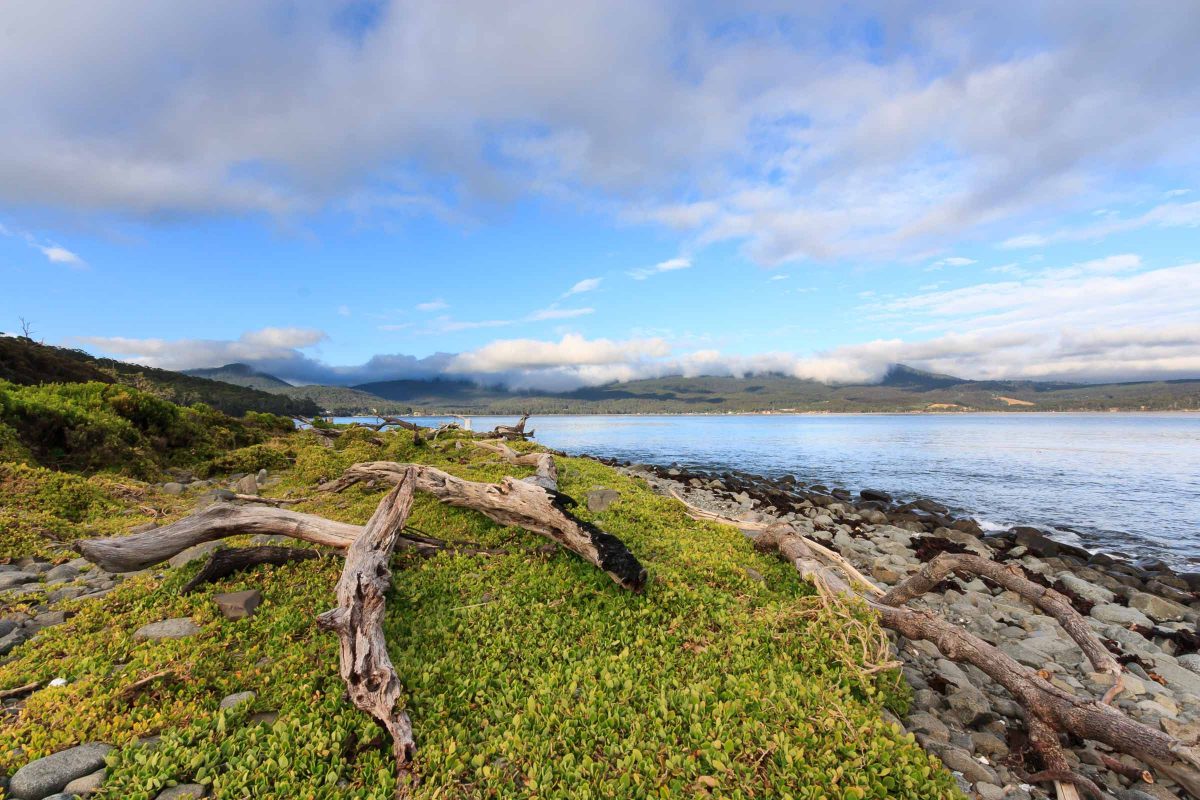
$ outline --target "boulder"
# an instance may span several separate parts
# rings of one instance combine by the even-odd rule
[[[1200,653],[1193,653],[1178,657],[1177,661],[1179,665],[1200,675]]]
[[[92,773],[73,780],[64,787],[63,793],[69,795],[88,795],[94,793],[101,787],[106,776],[106,769],[102,768]]]
[[[11,572],[0,573],[0,590],[6,590],[23,584],[41,581],[42,577],[40,574],[26,571],[9,571]]]
[[[1061,572],[1056,579],[1066,588],[1075,594],[1095,604],[1110,604],[1114,602],[1115,596],[1113,592],[1082,579],[1070,572]]]
[[[199,784],[179,784],[179,785],[166,789],[161,792],[156,796],[155,800],[198,800],[207,796],[207,787]]]
[[[135,639],[144,640],[178,639],[190,637],[200,632],[201,628],[188,618],[174,618],[144,625],[135,631]]]
[[[184,485],[178,482],[170,482],[163,484],[162,489],[163,493],[176,496],[181,495],[185,489]]]
[[[219,710],[228,710],[245,703],[253,701],[257,695],[252,691],[244,691],[229,695],[221,700],[219,706]]]
[[[1167,599],[1143,592],[1134,592],[1129,601],[1130,607],[1138,610],[1154,621],[1161,622],[1182,620],[1191,611],[1188,607]]]
[[[259,485],[254,475],[246,475],[236,482],[234,489],[237,493],[251,495],[258,495],[259,491]]]
[[[1113,604],[1098,604],[1091,610],[1091,616],[1101,621],[1125,627],[1132,624],[1148,627],[1152,627],[1153,623],[1144,613],[1137,609]]]
[[[266,483],[268,478],[268,473],[267,469],[261,468],[257,473],[255,477],[256,481],[260,486]]]
[[[261,592],[252,589],[234,592],[217,594],[212,598],[226,619],[233,620],[246,618],[254,615],[262,600]]]
[[[45,580],[48,582],[72,580],[80,574],[81,570],[79,566],[71,561],[70,562],[53,567],[45,573]]]
[[[23,766],[12,775],[8,791],[9,795],[17,800],[39,800],[62,790],[74,780],[94,773],[105,765],[105,756],[112,750],[111,746],[101,743],[90,743],[63,750]]]
[[[600,513],[605,511],[616,502],[620,499],[620,492],[610,489],[597,489],[587,493],[586,498],[587,509],[591,512],[596,513]]]
[[[868,501],[878,501],[888,503],[892,502],[893,498],[889,493],[883,491],[871,489],[862,489],[859,494],[862,499]]]

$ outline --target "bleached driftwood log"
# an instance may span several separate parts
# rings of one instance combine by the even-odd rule
[[[416,472],[416,488],[454,506],[474,510],[503,525],[514,525],[547,537],[606,572],[618,585],[637,591],[645,584],[646,571],[619,539],[570,514],[561,495],[537,485],[506,476],[497,484],[468,481],[426,465],[406,465],[393,462],[367,462],[351,466],[341,478],[322,485],[322,491],[340,491],[359,481],[373,479],[395,485],[410,467]],[[362,531],[362,527],[284,509],[219,503],[169,525],[128,536],[80,540],[73,547],[86,558],[110,572],[136,571],[162,562],[193,545],[237,535],[250,534],[283,535],[344,550]],[[426,551],[430,546],[428,539],[400,536],[399,547]]]
[[[406,796],[412,780],[412,759],[415,748],[412,724],[406,711],[396,707],[401,694],[401,683],[388,654],[383,628],[387,593],[391,585],[390,560],[412,506],[416,471],[411,467],[403,472],[395,488],[382,500],[362,533],[349,547],[344,568],[336,589],[338,606],[316,618],[320,627],[336,632],[340,642],[339,661],[340,673],[353,703],[381,723],[391,735],[398,782],[396,797]]]
[[[1026,713],[1032,740],[1050,769],[1036,776],[1059,785],[1059,798],[1068,798],[1078,793],[1069,784],[1091,790],[1091,781],[1063,769],[1065,763],[1057,736],[1064,733],[1099,742],[1139,760],[1171,778],[1195,797],[1200,797],[1200,745],[1185,742],[1135,721],[1105,702],[1080,698],[1056,687],[988,642],[932,613],[906,607],[900,604],[926,590],[922,588],[935,573],[914,576],[880,600],[859,596],[799,532],[786,523],[770,527],[755,540],[759,548],[778,553],[823,593],[859,598],[878,613],[883,625],[912,640],[930,641],[947,659],[975,666],[1014,696]]]
[[[432,494],[445,504],[478,511],[501,525],[513,525],[547,537],[579,555],[608,574],[613,580],[627,589],[640,590],[646,581],[646,571],[619,538],[571,515],[561,494],[508,476],[496,484],[467,481],[430,466],[417,465],[417,490]],[[340,478],[321,485],[319,491],[341,491],[359,482],[373,480],[395,485],[409,465],[382,461],[357,463],[348,468]]]

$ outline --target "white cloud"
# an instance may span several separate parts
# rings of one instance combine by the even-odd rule
[[[446,309],[450,306],[443,299],[439,298],[437,299],[417,304],[415,308],[420,311],[425,312],[432,312]]]
[[[328,337],[323,331],[303,328],[268,328],[244,332],[237,340],[184,339],[170,340],[155,338],[104,337],[100,336],[81,337],[80,341],[91,345],[105,352],[142,365],[178,370],[190,368],[213,367],[235,362],[259,362],[300,357],[299,350],[316,345]]]
[[[925,271],[935,271],[943,269],[945,267],[957,267],[970,265],[976,263],[974,259],[954,256],[956,257],[948,257],[940,259],[930,264]]]
[[[38,248],[49,261],[53,263],[57,263],[66,264],[77,268],[85,266],[85,262],[75,253],[67,249],[57,245],[39,245]]]
[[[603,279],[597,277],[584,279],[579,281],[570,288],[563,296],[564,298],[570,296],[590,292],[598,289]]]
[[[790,276],[786,274],[777,274],[771,276],[770,279],[772,281],[779,281],[788,279]]]
[[[338,306],[337,311],[338,315],[344,317],[350,317],[352,314],[350,307],[347,305],[343,304]]]
[[[678,257],[660,262],[650,267],[640,268],[630,270],[627,274],[635,280],[644,280],[656,274],[690,268],[693,265],[691,259],[684,257]]]
[[[556,320],[576,318],[594,313],[594,309],[589,307],[565,309],[552,306],[533,312],[525,318],[528,321],[535,321]]]
[[[1000,246],[1006,249],[1036,248],[1049,244],[1064,242],[1098,241],[1112,235],[1150,227],[1159,228],[1200,227],[1200,201],[1189,203],[1171,203],[1160,205],[1136,217],[1124,218],[1114,214],[1107,214],[1102,221],[1082,227],[1062,229],[1048,234],[1029,234],[1012,237],[1002,242]]]

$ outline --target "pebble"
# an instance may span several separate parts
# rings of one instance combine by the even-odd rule
[[[179,639],[189,637],[198,633],[202,630],[190,618],[175,618],[147,624],[137,629],[134,635],[135,639],[144,640]]]
[[[229,620],[243,619],[254,615],[262,601],[262,596],[260,592],[252,589],[234,592],[217,594],[212,598],[225,618]]]
[[[241,704],[253,701],[257,695],[252,691],[244,691],[229,695],[222,699],[219,704],[219,710],[226,710],[231,709]]]

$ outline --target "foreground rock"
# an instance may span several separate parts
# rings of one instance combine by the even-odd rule
[[[12,777],[8,789],[9,795],[17,800],[38,800],[61,791],[72,781],[90,775],[105,765],[105,757],[113,748],[107,744],[92,743],[71,748],[32,762],[19,769]]]
[[[147,624],[135,631],[135,639],[144,640],[179,639],[190,637],[200,632],[201,628],[187,618],[175,618]]]

